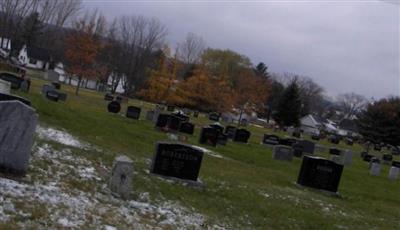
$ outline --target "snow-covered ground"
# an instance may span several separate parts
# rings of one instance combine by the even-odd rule
[[[219,226],[207,226],[207,217],[174,201],[152,201],[147,192],[138,194],[136,199],[124,200],[113,197],[108,189],[107,183],[110,172],[110,168],[97,161],[93,162],[80,155],[74,154],[76,148],[86,149],[91,146],[80,141],[64,131],[48,128],[39,127],[37,131],[38,137],[44,141],[36,142],[33,148],[29,171],[25,178],[14,180],[0,177],[0,223],[8,224],[22,228],[52,229],[57,228],[88,229],[179,229],[224,229]],[[65,146],[61,149],[52,147],[51,142],[47,143],[46,141],[57,141]]]

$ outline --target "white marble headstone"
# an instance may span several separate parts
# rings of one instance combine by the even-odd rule
[[[372,163],[370,169],[370,175],[375,176],[379,176],[380,174],[381,168],[381,164],[377,163]]]
[[[388,177],[391,180],[397,180],[399,176],[400,172],[400,168],[392,166],[390,169]]]
[[[110,181],[110,190],[125,199],[129,198],[129,196],[132,190],[133,167],[133,161],[129,158],[126,156],[123,155],[116,157],[113,164],[112,173]]]

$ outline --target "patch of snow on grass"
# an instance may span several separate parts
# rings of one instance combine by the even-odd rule
[[[59,130],[49,127],[43,128],[45,127],[37,126],[36,131],[37,134],[39,138],[43,139],[50,140],[69,146],[84,149],[86,149],[90,147],[89,145],[81,142],[79,140],[68,133],[64,131]]]
[[[27,177],[22,182],[0,177],[0,221],[6,223],[11,220],[16,221],[19,227],[24,228],[28,227],[40,229],[44,228],[55,229],[59,227],[77,229],[85,228],[96,229],[116,229],[111,226],[126,226],[138,229],[203,229],[207,222],[205,217],[194,210],[186,208],[175,202],[165,201],[153,202],[147,192],[138,195],[138,200],[123,200],[113,197],[108,189],[108,176],[100,173],[99,168],[110,173],[110,168],[100,163],[95,163],[78,155],[73,154],[73,149],[56,150],[49,144],[34,144],[33,152]],[[31,221],[22,221],[30,216],[37,216]],[[36,213],[44,212],[41,216]]]

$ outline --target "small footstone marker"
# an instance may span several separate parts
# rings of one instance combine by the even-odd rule
[[[37,123],[38,116],[35,111],[35,110],[19,101],[0,101],[0,168],[4,171],[19,175],[23,175],[26,173],[33,143],[33,138]]]
[[[112,173],[110,181],[110,190],[125,199],[129,198],[129,196],[132,190],[133,165],[133,161],[128,157],[124,155],[123,155],[116,157],[113,164]]]

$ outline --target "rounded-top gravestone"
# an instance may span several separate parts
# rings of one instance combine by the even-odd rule
[[[108,110],[108,112],[115,113],[119,113],[121,109],[121,107],[120,103],[117,102],[117,101],[113,101],[109,103],[107,108]]]

